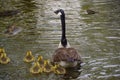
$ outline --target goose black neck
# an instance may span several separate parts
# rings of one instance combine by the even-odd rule
[[[61,41],[61,43],[65,48],[67,45],[66,32],[66,28],[65,19],[65,14],[63,10],[60,10],[60,11],[62,15],[60,16],[61,20],[62,32]]]

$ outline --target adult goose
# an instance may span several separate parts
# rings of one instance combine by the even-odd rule
[[[60,15],[61,23],[62,32],[61,41],[60,42],[57,50],[55,50],[55,53],[53,55],[53,62],[56,63],[57,63],[62,66],[66,68],[71,67],[75,67],[82,62],[81,59],[80,55],[77,53],[76,49],[72,48],[67,40],[66,35],[66,28],[65,19],[65,15],[64,10],[60,9],[58,10],[56,10],[55,13]]]

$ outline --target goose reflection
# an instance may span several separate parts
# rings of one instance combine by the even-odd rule
[[[81,69],[68,68],[66,70],[66,74],[64,74],[62,78],[65,80],[71,79],[75,79],[79,77],[81,73]]]

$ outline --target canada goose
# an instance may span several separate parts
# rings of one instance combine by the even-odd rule
[[[44,72],[48,73],[52,72],[52,65],[49,60],[45,60],[44,63],[44,69],[43,67]]]
[[[2,64],[6,64],[10,62],[10,58],[8,57],[7,57],[6,53],[3,53],[0,58],[0,63]]]
[[[56,14],[60,14],[61,22],[62,28],[61,26],[62,30],[62,33],[61,40],[59,44],[58,48],[53,55],[53,62],[58,63],[62,66],[67,68],[68,67],[73,67],[77,66],[78,63],[81,63],[81,58],[79,54],[77,53],[76,49],[72,48],[68,42],[66,38],[66,32],[65,34],[66,30],[65,19],[65,14],[63,10],[61,9],[55,11]]]
[[[33,74],[37,74],[42,72],[42,68],[40,66],[39,62],[34,62],[33,66],[30,68],[30,72]]]
[[[27,52],[23,60],[26,62],[29,62],[27,63],[31,62],[35,60],[34,56],[33,56],[31,51],[27,51]]]
[[[65,68],[59,65],[60,64],[55,64],[55,66],[53,68],[53,72],[56,74],[65,74],[66,72]]]

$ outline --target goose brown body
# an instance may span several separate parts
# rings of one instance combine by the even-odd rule
[[[58,48],[55,52],[54,56],[53,54],[53,59],[55,62],[64,61],[69,61],[69,59],[71,59],[75,61],[77,60],[81,60],[80,56],[79,55],[76,50],[77,49],[71,48]]]
[[[78,52],[77,54],[77,50],[71,47],[67,40],[66,35],[66,31],[65,18],[65,14],[63,10],[61,9],[55,11],[56,14],[60,14],[61,22],[62,33],[61,40],[60,42],[57,50],[55,50],[55,53],[53,55],[53,62],[60,64],[59,65],[67,68],[68,67],[73,67],[78,66],[76,65],[82,62],[81,59],[81,58],[79,54]]]
[[[53,61],[60,64],[61,66],[66,67],[74,67],[79,63],[80,65],[81,61],[82,63],[80,55],[77,53],[76,49],[72,48],[58,48],[55,52],[53,56]]]

